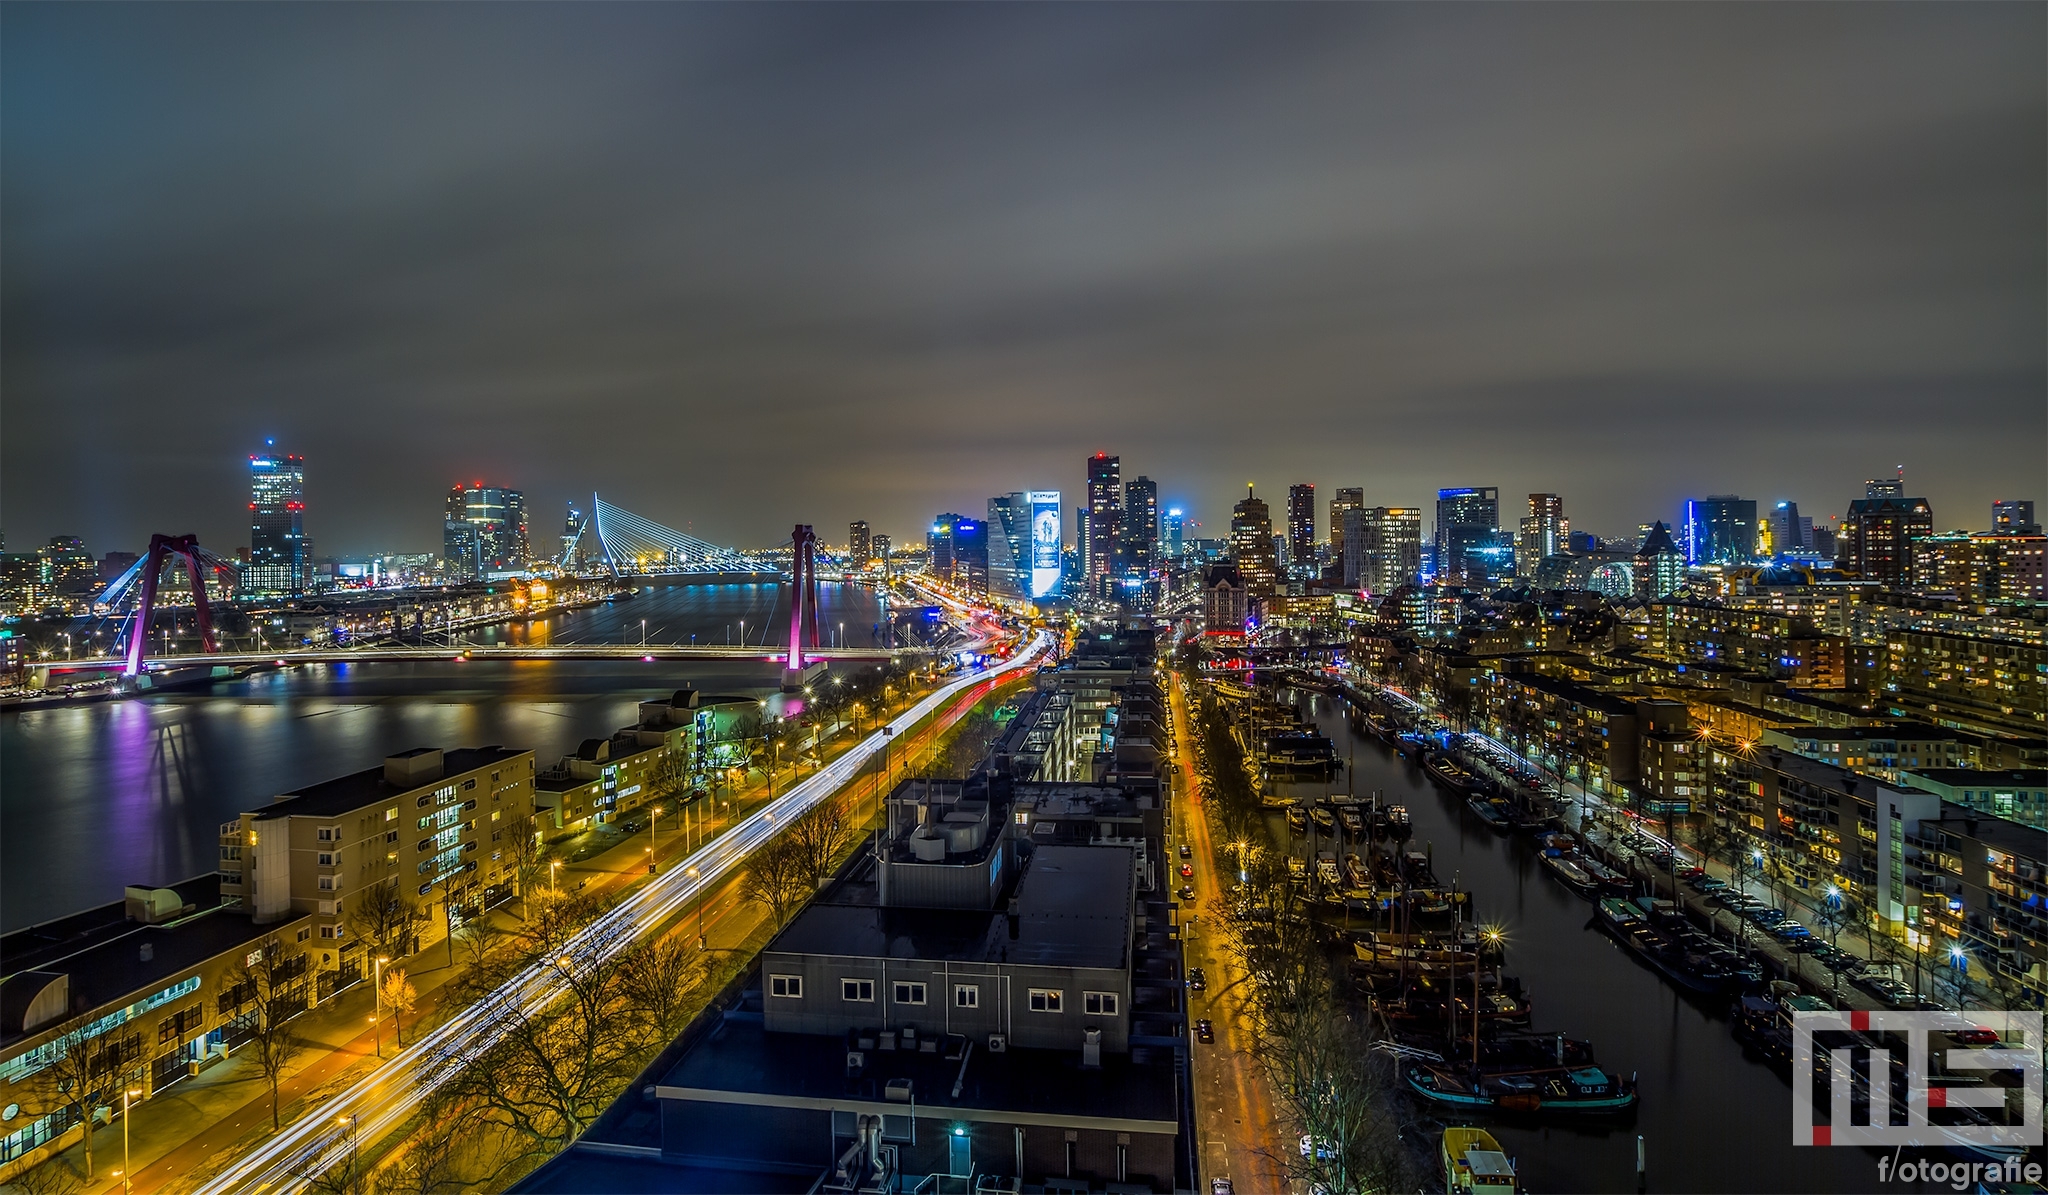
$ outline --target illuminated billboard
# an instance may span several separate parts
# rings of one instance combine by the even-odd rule
[[[1060,495],[1058,491],[1031,491],[1026,494],[1031,516],[1031,532],[1029,596],[1036,600],[1057,593],[1061,575],[1061,536]]]

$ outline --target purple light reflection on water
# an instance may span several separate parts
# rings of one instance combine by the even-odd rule
[[[216,869],[218,826],[292,788],[379,765],[384,755],[419,745],[460,746],[495,744],[532,748],[543,768],[588,739],[633,722],[638,703],[693,686],[709,693],[759,694],[779,683],[780,667],[770,662],[653,665],[621,661],[318,666],[261,674],[204,689],[128,700],[0,713],[0,929],[10,930],[120,899],[127,884],[166,884]],[[727,618],[749,617],[771,600],[767,586],[653,588],[628,604],[574,613],[550,629],[557,640],[617,641],[623,612],[670,630],[663,638],[719,642]],[[852,627],[873,622],[872,594],[828,585],[826,606]]]

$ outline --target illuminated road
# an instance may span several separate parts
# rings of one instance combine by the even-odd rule
[[[1218,928],[1227,897],[1223,880],[1227,861],[1218,856],[1205,815],[1193,747],[1196,726],[1182,680],[1176,676],[1169,688],[1176,743],[1175,756],[1183,781],[1174,818],[1181,837],[1192,849],[1200,924],[1193,936],[1183,934],[1186,964],[1203,968],[1208,985],[1204,993],[1189,992],[1189,1019],[1211,1019],[1216,1039],[1213,1044],[1191,1039],[1199,1146],[1197,1189],[1205,1190],[1208,1179],[1227,1176],[1241,1192],[1283,1192],[1291,1186],[1275,1151],[1284,1141],[1265,1071],[1253,1053],[1242,990],[1246,980],[1223,947]]]
[[[215,1176],[201,1190],[291,1192],[306,1186],[302,1173],[317,1173],[339,1150],[350,1127],[358,1141],[375,1141],[408,1119],[421,1100],[494,1045],[514,1013],[537,1014],[564,992],[565,973],[584,969],[624,949],[637,938],[684,911],[790,821],[849,785],[896,734],[905,734],[934,713],[957,719],[1004,676],[1036,666],[1053,644],[1043,632],[1015,659],[947,684],[846,753],[659,876],[653,877],[568,943],[561,958],[534,964],[397,1055],[392,1061],[300,1119]]]
[[[255,666],[269,664],[433,661],[552,660],[626,660],[630,661],[729,660],[784,661],[787,650],[755,646],[591,643],[554,646],[492,645],[303,649],[286,652],[229,652],[149,656],[148,669],[200,666]],[[806,660],[885,660],[924,650],[909,648],[805,648]],[[90,659],[38,661],[35,666],[57,673],[99,671],[125,667],[125,661],[115,656]]]

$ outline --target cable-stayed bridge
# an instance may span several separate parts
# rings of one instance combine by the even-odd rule
[[[581,519],[576,535],[566,543],[556,563],[562,571],[581,574],[608,572],[615,576],[653,576],[779,573],[738,552],[673,529],[608,503],[593,493],[591,513]]]

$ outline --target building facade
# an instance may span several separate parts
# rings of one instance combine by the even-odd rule
[[[311,542],[304,532],[304,457],[267,450],[250,456],[251,492],[251,534],[250,559],[242,578],[244,590],[257,596],[294,596],[304,593],[312,583]]]
[[[1494,487],[1462,487],[1439,490],[1436,509],[1434,576],[1443,583],[1484,586],[1496,570],[1498,562],[1492,559],[1499,526],[1498,488]]]
[[[1732,495],[1717,495],[1686,502],[1683,529],[1687,564],[1728,564],[1749,562],[1758,555],[1759,541],[1756,501]]]

